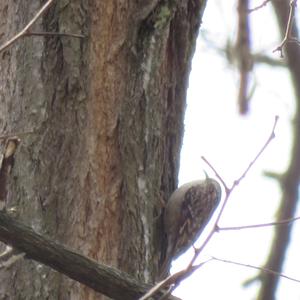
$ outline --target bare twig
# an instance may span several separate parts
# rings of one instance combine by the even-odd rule
[[[148,299],[157,293],[157,292],[162,290],[162,289],[167,287],[173,285],[163,296],[163,297],[159,299],[165,299],[164,297],[168,295],[176,288],[177,284],[181,282],[184,279],[191,275],[194,271],[202,266],[208,262],[212,260],[212,258],[209,258],[209,259],[203,262],[198,265],[189,267],[188,268],[175,273],[169,276],[165,279],[162,281],[158,283],[152,288],[144,295],[140,298],[137,300],[144,300]]]
[[[273,127],[270,135],[268,139],[265,143],[261,149],[255,157],[250,163],[246,169],[243,173],[233,184],[231,188],[228,187],[222,178],[212,165],[209,162],[205,157],[201,157],[204,162],[212,169],[216,176],[221,182],[223,185],[224,186],[226,195],[232,191],[240,182],[247,174],[253,165],[264,151],[269,144],[274,137],[275,139],[275,128],[276,128],[279,117],[275,115],[275,119]]]
[[[254,269],[262,271],[266,273],[272,274],[272,275],[281,277],[293,281],[300,283],[300,280],[283,274],[279,272],[274,271],[267,268],[242,263],[229,260],[222,259],[214,257],[212,257],[212,259],[218,261],[230,264],[232,264],[245,267]]]
[[[225,192],[228,193],[230,189],[226,184],[225,182],[220,175],[216,170],[204,156],[201,156],[201,159],[212,169],[216,176],[221,182],[225,189]]]
[[[259,64],[265,64],[272,67],[287,67],[287,64],[285,60],[276,58],[269,57],[269,56],[259,52],[252,55],[253,61],[256,65]]]
[[[279,117],[277,116],[276,115],[273,127],[271,133],[269,137],[261,149],[240,177],[236,180],[234,182],[231,188],[228,188],[221,176],[220,176],[212,166],[207,160],[206,158],[202,157],[202,158],[212,169],[215,173],[217,177],[222,183],[224,185],[225,191],[225,198],[222,206],[217,217],[213,227],[206,239],[201,246],[201,247],[195,250],[195,254],[193,258],[190,263],[191,266],[197,258],[200,253],[205,247],[213,235],[218,229],[218,224],[220,219],[227,204],[229,197],[231,193],[234,189],[247,174],[253,165],[264,151],[271,141],[275,136],[275,130]]]
[[[279,118],[277,115],[275,118],[273,127],[271,133],[269,137],[261,149],[240,177],[236,180],[234,182],[231,188],[228,188],[221,176],[218,173],[207,160],[206,158],[202,157],[202,158],[212,169],[215,173],[217,177],[222,183],[224,185],[225,191],[225,198],[218,215],[216,219],[212,229],[203,243],[199,248],[195,249],[195,253],[194,256],[190,262],[189,267],[191,267],[199,255],[203,250],[206,246],[214,234],[218,229],[218,224],[221,217],[227,204],[230,195],[234,189],[247,174],[253,165],[261,155],[274,137],[275,137],[275,129]]]
[[[55,32],[30,32],[32,31],[24,33],[24,36],[58,36],[65,37],[80,38],[84,38],[87,36],[80,34],[67,33]]]
[[[273,128],[269,137],[261,149],[240,177],[236,180],[234,182],[231,187],[232,188],[228,188],[228,187],[222,178],[212,165],[209,163],[205,157],[201,157],[212,169],[217,177],[222,183],[224,185],[225,191],[225,198],[223,203],[212,228],[202,245],[198,248],[195,248],[195,253],[188,266],[186,270],[187,273],[192,268],[195,261],[206,246],[209,242],[212,237],[218,229],[218,224],[221,217],[228,202],[229,197],[232,192],[234,189],[247,174],[253,165],[261,155],[274,137],[275,137],[275,130],[278,120],[278,116],[275,117]]]
[[[239,184],[241,180],[245,177],[253,165],[261,155],[264,151],[271,141],[271,140],[275,138],[275,128],[276,128],[279,117],[280,116],[275,116],[275,119],[273,127],[271,134],[268,139],[265,143],[263,147],[261,149],[256,156],[253,161],[251,161],[249,165],[242,175],[241,175],[239,179],[234,182],[232,189],[233,189],[233,187]]]
[[[177,274],[177,273],[173,275],[168,277],[164,280],[158,283],[152,288],[144,295],[137,300],[146,300],[153,296],[155,294],[160,290],[161,290],[166,287],[171,285],[174,281],[173,282],[174,278],[173,276]],[[166,292],[169,293],[169,290]]]
[[[280,53],[280,57],[283,58],[283,48],[286,43],[291,42],[297,43],[300,44],[300,42],[297,38],[293,37],[292,36],[291,32],[292,30],[292,26],[295,13],[295,11],[297,4],[297,0],[290,0],[290,8],[288,20],[286,28],[285,35],[281,43],[278,47],[273,50],[273,52],[275,52],[279,51]]]
[[[253,8],[248,10],[248,13],[250,13],[258,10],[262,8],[268,4],[268,2],[272,1],[270,0],[266,0],[264,1],[259,5]]]
[[[48,0],[38,12],[24,28],[17,34],[11,39],[5,43],[0,47],[0,52],[4,51],[6,49],[19,39],[24,36],[26,35],[26,34],[29,30],[39,18],[50,6],[52,4],[54,0]]]
[[[300,217],[294,217],[296,218],[291,218],[284,220],[272,222],[268,223],[256,224],[241,226],[223,227],[218,227],[217,231],[240,230],[245,229],[249,229],[265,227],[281,225],[288,224],[300,219]]]
[[[218,226],[219,221],[222,216],[230,195],[234,189],[247,174],[251,168],[258,159],[275,136],[275,129],[279,118],[280,117],[276,116],[274,122],[273,128],[269,137],[258,153],[253,160],[238,179],[234,181],[231,187],[229,188],[223,179],[214,167],[210,163],[205,157],[201,157],[209,166],[212,169],[216,176],[222,183],[225,189],[225,198],[222,206],[219,212],[215,221],[212,229],[209,233],[205,240],[199,248],[194,248],[195,252],[194,255],[186,269],[180,271],[168,277],[164,280],[160,282],[150,290],[142,297],[138,300],[144,300],[148,299],[152,296],[158,291],[168,286],[173,285],[168,292],[169,293],[173,291],[181,281],[189,276],[196,270],[206,263],[215,258],[210,259],[198,265],[194,265],[195,260],[197,259],[199,255],[206,246],[212,237],[217,231],[221,229]],[[286,223],[293,221],[291,220],[283,220],[281,224]],[[268,226],[264,224],[260,224],[261,227]],[[256,227],[258,225],[253,225]]]
[[[276,218],[279,220],[284,220],[295,216],[296,211],[299,200],[300,164],[299,156],[300,142],[300,112],[299,108],[300,102],[300,72],[299,74],[300,62],[298,59],[300,56],[300,48],[291,43],[287,43],[284,48],[286,50],[285,54],[289,71],[293,84],[295,96],[295,115],[294,115],[291,129],[294,137],[290,149],[290,157],[288,165],[286,169],[278,178],[282,194],[280,202],[276,210]],[[275,226],[274,233],[268,256],[263,266],[267,268],[282,273],[285,259],[287,259],[289,245],[292,241],[292,232],[293,226]],[[255,298],[260,300],[265,299],[275,299],[279,283],[279,277],[261,273],[257,275],[260,284],[260,288]],[[290,1],[272,1],[282,39],[284,38],[285,34],[288,17],[290,13]],[[295,20],[292,25],[292,34],[297,37],[300,33]]]

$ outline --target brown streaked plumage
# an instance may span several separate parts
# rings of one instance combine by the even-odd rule
[[[164,262],[161,268],[160,277],[161,278],[167,275],[172,261],[177,258],[187,250],[198,238],[207,224],[220,201],[221,197],[221,189],[220,185],[216,180],[209,178],[206,179],[194,181],[184,184],[173,192],[166,206],[164,216],[164,227],[167,238],[167,248]]]

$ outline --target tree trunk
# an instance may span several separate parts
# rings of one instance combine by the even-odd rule
[[[21,133],[33,130],[32,134],[22,135],[8,189],[7,207],[17,207],[17,217],[40,233],[100,262],[117,267],[142,281],[150,283],[155,281],[164,249],[161,216],[164,201],[176,187],[183,128],[185,100],[191,61],[205,1],[186,0],[182,1],[106,1],[62,0],[56,2],[34,26],[34,31],[78,33],[86,35],[84,39],[57,36],[47,37],[28,37],[19,41],[1,54],[0,74],[1,98],[0,125],[2,133]],[[7,270],[0,270],[0,299],[105,299],[92,290],[77,283],[44,266],[24,259]],[[0,5],[1,22],[0,27],[1,42],[5,41],[21,30],[40,8],[40,1],[15,1],[1,0]]]

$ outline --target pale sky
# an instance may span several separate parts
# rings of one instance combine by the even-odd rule
[[[266,66],[257,66],[251,83],[257,85],[250,107],[250,114],[245,117],[239,116],[236,100],[238,85],[238,76],[234,69],[229,67],[224,58],[217,55],[200,33],[193,64],[188,93],[188,104],[185,123],[185,135],[181,159],[180,184],[204,177],[203,169],[213,176],[213,172],[201,161],[201,155],[205,156],[218,171],[229,186],[239,177],[269,137],[276,114],[280,117],[276,130],[276,137],[232,195],[219,225],[228,226],[235,226],[269,222],[273,221],[280,197],[280,190],[276,182],[263,176],[264,171],[283,172],[287,166],[290,152],[291,138],[290,124],[293,118],[294,100],[288,74],[283,68],[272,69]],[[257,271],[244,267],[240,267],[219,262],[210,262],[190,277],[176,290],[175,295],[187,300],[254,299],[259,287],[255,283],[246,288],[242,287],[243,282],[255,276]],[[259,266],[265,262],[272,236],[272,227],[218,233],[213,238],[201,256],[200,261],[212,256]],[[207,5],[201,30],[213,44],[221,47],[228,37],[228,32],[233,38],[235,30],[235,9],[233,0],[210,0]],[[256,50],[261,50],[275,59],[279,56],[271,51],[280,43],[276,25],[270,5],[252,15],[253,33],[255,37],[253,43]],[[300,260],[298,260],[300,244],[300,221],[295,226],[293,241],[289,249],[284,274],[300,279]],[[277,295],[277,300],[286,299],[293,300],[300,299],[300,284],[282,278]],[[192,250],[178,259],[173,270],[178,270],[186,265],[193,252]],[[250,1],[255,5],[255,1]]]

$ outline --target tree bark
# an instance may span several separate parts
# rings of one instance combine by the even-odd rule
[[[138,299],[147,293],[152,287],[151,285],[139,282],[132,277],[125,273],[106,265],[100,264],[65,247],[51,240],[36,233],[30,228],[20,222],[16,221],[5,213],[0,212],[0,240],[13,247],[13,256],[11,256],[15,262],[19,259],[33,259],[85,285],[96,291],[115,299],[125,300]],[[156,293],[154,299],[160,299],[166,293],[166,289],[164,287]],[[8,265],[11,260],[2,261],[3,255],[1,255],[0,266],[2,268]],[[175,300],[179,298],[173,296],[169,296],[165,299],[171,300]]]
[[[0,126],[2,133],[31,131],[35,133],[23,137],[18,151],[9,186],[8,207],[16,206],[18,218],[41,234],[46,235],[95,260],[117,268],[147,283],[154,283],[165,247],[161,222],[162,204],[176,187],[179,164],[179,155],[183,132],[183,119],[190,66],[205,1],[188,0],[180,1],[106,1],[62,0],[54,3],[50,10],[35,24],[34,31],[65,32],[87,35],[85,39],[57,36],[49,37],[29,37],[18,42],[1,54],[0,77],[1,95]],[[0,273],[0,298],[19,299],[105,299],[92,290],[52,271],[42,265],[25,260]],[[1,20],[8,20],[0,24],[0,36],[3,41],[11,37],[27,23],[40,7],[40,1],[21,1],[15,2],[4,0],[0,3]]]

